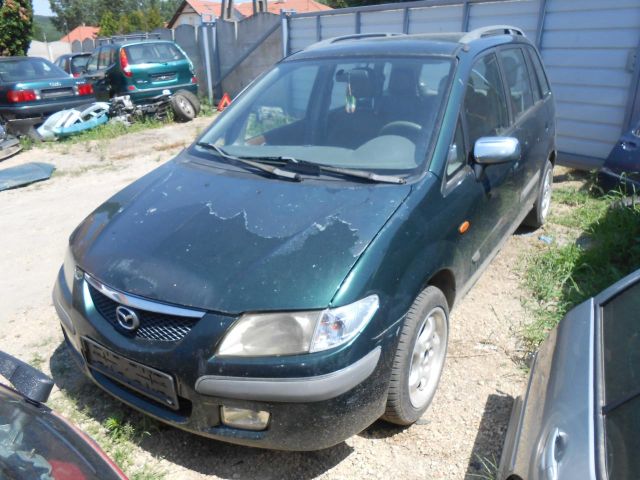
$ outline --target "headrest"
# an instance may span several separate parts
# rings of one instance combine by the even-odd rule
[[[396,67],[392,69],[390,76],[388,88],[389,93],[396,95],[409,95],[417,93],[417,84],[414,71],[408,68],[400,68]]]
[[[348,73],[348,77],[351,88],[352,95],[357,98],[370,97],[373,95],[373,86],[369,70],[364,68],[357,68],[349,71]]]

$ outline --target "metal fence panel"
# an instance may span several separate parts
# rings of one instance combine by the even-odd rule
[[[629,64],[630,56],[640,43],[640,2],[636,0],[624,0],[613,2],[585,0],[548,0],[542,43],[542,54],[557,101],[557,140],[559,150],[574,154],[603,158],[607,156],[626,126],[625,117],[631,101],[630,96],[634,74]]]
[[[463,17],[463,6],[461,5],[428,7],[424,8],[412,8],[409,12],[409,27],[408,34],[421,33],[455,32],[460,31]]]
[[[304,17],[302,18],[292,18],[289,23],[290,27],[289,38],[289,48],[291,52],[299,51],[316,42],[317,41],[316,28],[316,17]]]
[[[330,38],[354,33],[356,28],[356,18],[355,14],[348,14],[344,15],[320,16],[320,33],[319,38],[322,39]]]
[[[404,10],[400,9],[395,10],[389,10],[374,12],[363,12],[361,15],[361,33],[367,33],[383,32],[388,33],[403,33]]]

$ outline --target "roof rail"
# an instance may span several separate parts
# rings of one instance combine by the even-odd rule
[[[400,36],[404,36],[404,33],[395,33],[373,32],[374,33],[369,33],[353,34],[335,37],[320,41],[311,45],[306,48],[314,48],[318,46],[323,46],[349,40],[369,39],[374,38],[384,38]]]
[[[493,26],[481,27],[473,30],[465,34],[459,41],[461,43],[470,43],[471,41],[490,36],[499,35],[513,35],[525,37],[523,30],[517,27],[506,25],[491,25]]]

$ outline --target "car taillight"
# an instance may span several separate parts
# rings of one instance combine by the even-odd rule
[[[75,78],[76,78],[80,77],[80,73],[74,73],[71,75]]]
[[[197,84],[197,78],[196,76],[192,76],[191,83],[193,84]]]
[[[132,72],[130,70],[128,58],[125,50],[121,48],[119,57],[120,61],[120,66],[125,76],[130,77],[132,76]]]
[[[7,99],[9,102],[16,103],[22,102],[33,101],[37,99],[36,91],[32,90],[11,90],[7,92]]]
[[[94,93],[94,92],[93,88],[91,84],[80,84],[82,85],[78,85],[77,89],[78,95],[90,95]]]

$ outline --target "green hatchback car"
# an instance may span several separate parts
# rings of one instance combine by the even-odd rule
[[[134,103],[144,103],[164,94],[172,94],[180,90],[186,90],[197,96],[198,85],[192,62],[181,48],[172,41],[133,41],[117,44],[107,44],[99,46],[88,60],[83,76],[92,83],[98,100],[107,100],[114,96],[129,95]]]
[[[493,27],[467,33],[423,35],[357,35],[325,41],[286,58],[239,95],[190,148],[112,197],[87,217],[71,235],[67,255],[52,294],[69,349],[84,373],[102,388],[129,405],[166,422],[215,439],[266,448],[309,450],[326,448],[356,434],[380,418],[403,426],[418,421],[432,401],[444,367],[450,326],[449,315],[520,223],[541,226],[549,211],[554,163],[556,159],[554,101],[537,49],[517,28]]]

